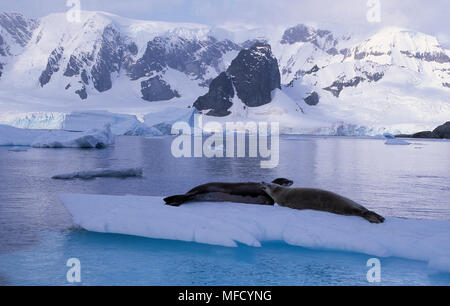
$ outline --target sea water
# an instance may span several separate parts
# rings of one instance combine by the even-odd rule
[[[57,195],[64,193],[80,193],[121,195],[128,194],[160,196],[185,192],[196,185],[213,181],[270,181],[280,176],[295,180],[295,186],[323,188],[344,195],[386,216],[420,219],[450,220],[450,142],[434,140],[414,140],[410,146],[387,146],[382,139],[289,136],[280,138],[280,165],[273,169],[261,169],[259,158],[173,158],[170,149],[172,137],[118,137],[114,146],[103,150],[43,149],[0,147],[0,285],[69,285],[66,275],[69,269],[66,265],[68,259],[77,258],[81,263],[81,285],[364,285],[369,285],[366,274],[370,268],[365,265],[372,256],[362,254],[314,250],[291,246],[279,242],[267,243],[260,248],[242,246],[230,248],[119,235],[91,233],[75,227]],[[450,274],[430,270],[426,263],[396,258],[381,258],[381,285],[450,285]],[[140,167],[144,169],[144,178],[99,178],[91,180],[51,180],[52,175],[98,168],[123,168]]]

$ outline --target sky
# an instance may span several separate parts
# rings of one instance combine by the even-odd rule
[[[331,25],[340,26],[345,29],[350,28],[393,26],[404,27],[437,36],[441,43],[450,46],[450,0],[296,0],[69,0],[69,2],[79,1],[82,10],[91,10],[104,11],[126,17],[137,19],[180,22],[190,22],[214,25],[241,24],[256,26],[290,26],[300,23],[309,23],[319,25]],[[31,17],[39,17],[56,12],[64,12],[68,10],[67,0],[20,0],[10,1],[3,0],[1,10],[9,12],[19,12]],[[369,22],[367,18],[368,12],[373,16],[379,16],[379,22]],[[378,10],[380,14],[372,15]]]

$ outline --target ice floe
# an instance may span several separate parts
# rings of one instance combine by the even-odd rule
[[[121,178],[130,177],[139,177],[143,175],[143,171],[142,168],[137,168],[115,169],[106,169],[98,168],[98,169],[83,171],[74,172],[65,174],[61,174],[53,176],[52,179],[73,179],[77,178],[82,179],[89,179],[99,177],[117,177]]]
[[[412,144],[404,140],[400,139],[387,139],[385,143],[387,145],[409,145]]]
[[[74,223],[88,231],[134,235],[152,238],[177,240],[232,247],[236,247],[239,243],[256,247],[267,241],[283,241],[287,244],[317,249],[356,252],[382,257],[399,257],[414,260],[426,261],[431,268],[450,272],[450,221],[413,220],[387,217],[384,224],[371,224],[362,218],[336,215],[317,211],[301,211],[275,206],[265,206],[230,203],[192,203],[177,207],[165,206],[162,197],[90,195],[74,194],[59,196],[73,218]]]

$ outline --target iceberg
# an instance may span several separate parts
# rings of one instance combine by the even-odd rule
[[[111,113],[107,111],[90,111],[78,112],[74,111],[66,115],[63,124],[63,129],[75,131],[86,131],[90,129],[99,129],[106,125],[110,124],[112,133],[119,136],[124,135],[132,136],[149,135],[161,135],[161,132],[155,128],[150,127],[138,120],[136,116],[134,115]]]
[[[84,132],[73,132],[61,130],[34,130],[22,129],[4,125],[0,125],[0,146],[29,146],[37,148],[103,148],[108,146],[114,144],[114,136],[109,125],[106,126],[101,129],[94,129]]]
[[[387,139],[395,139],[396,138],[393,134],[389,133],[384,133],[384,135],[383,136]]]
[[[383,135],[386,140],[385,144],[388,145],[409,145],[412,144],[404,140],[396,138],[393,134],[389,133],[386,133]]]
[[[139,177],[143,175],[143,171],[142,168],[138,168],[116,169],[104,169],[100,168],[98,169],[85,171],[81,171],[65,174],[56,175],[51,178],[54,179],[61,179],[65,180],[78,178],[83,179],[89,179],[99,177],[118,177],[122,178],[129,177]]]
[[[337,215],[316,211],[302,211],[276,206],[266,206],[230,203],[191,203],[178,207],[164,206],[163,197],[139,196],[129,195],[121,196],[74,194],[59,195],[62,202],[72,217],[75,224],[88,231],[132,235],[158,239],[177,240],[229,247],[235,247],[242,244],[259,248],[263,242],[281,241],[291,245],[323,250],[331,250],[362,253],[380,257],[396,257],[427,262],[430,268],[450,273],[450,221],[415,220],[387,217],[384,224],[371,224],[362,218]]]

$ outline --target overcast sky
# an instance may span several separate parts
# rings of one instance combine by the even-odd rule
[[[151,20],[190,22],[218,25],[233,23],[257,25],[293,25],[299,23],[334,24],[349,27],[402,26],[437,36],[446,45],[450,45],[450,0],[444,0],[80,0],[82,10],[95,10],[104,11],[131,18]],[[66,0],[18,0],[10,1],[2,0],[1,11],[20,12],[31,17],[40,17],[53,12],[62,12],[67,11]],[[372,24],[367,21],[367,13],[373,6],[367,2],[379,2],[381,11],[381,24]]]

